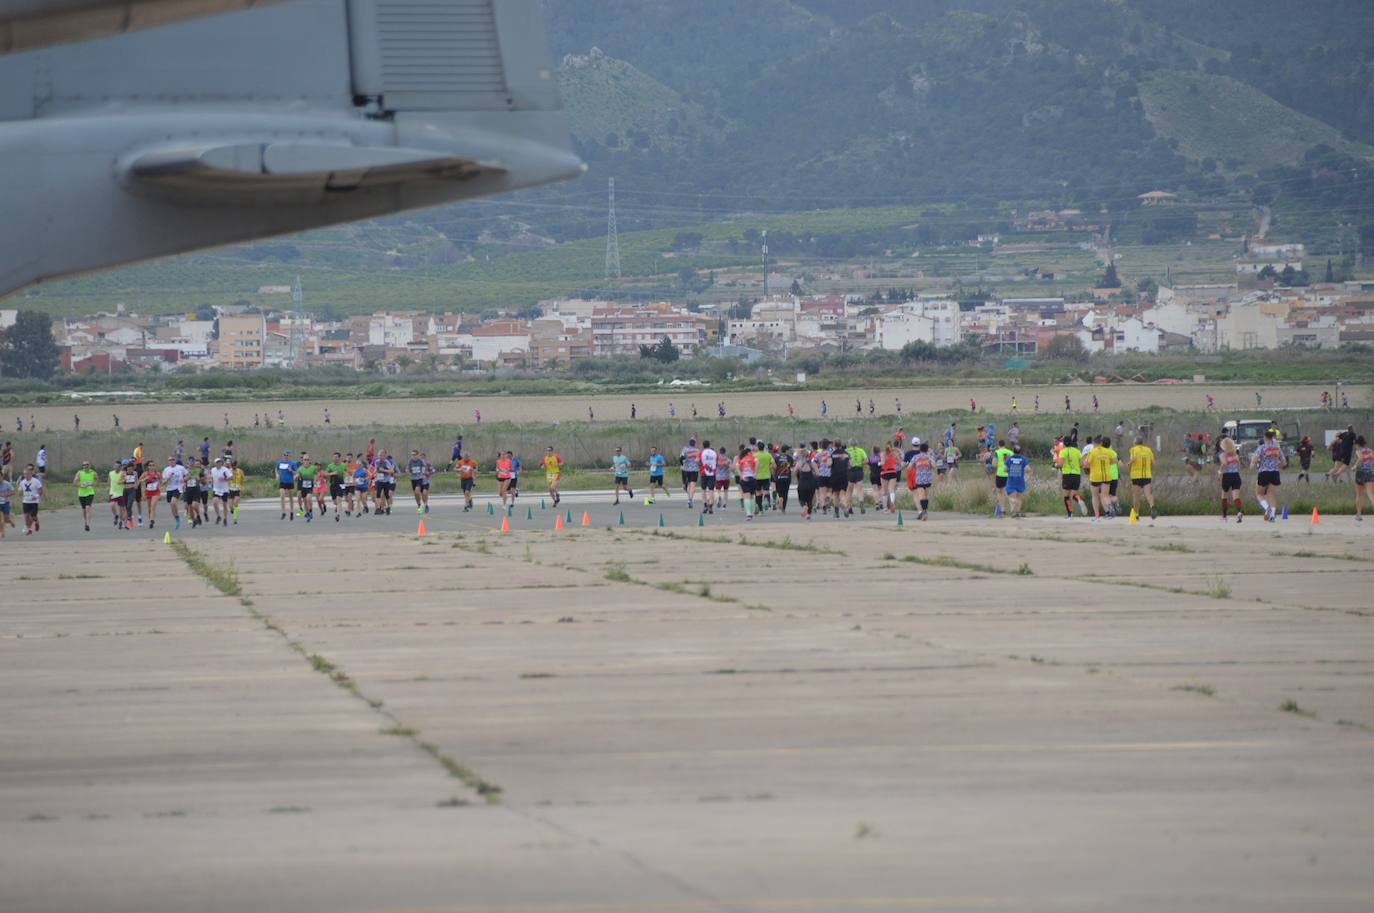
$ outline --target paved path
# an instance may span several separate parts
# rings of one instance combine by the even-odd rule
[[[570,911],[1149,910],[1369,910],[1374,904],[1374,612],[1373,532],[1347,523],[1227,526],[1200,517],[1138,525],[944,516],[899,528],[889,518],[805,523],[771,515],[749,526],[727,514],[701,529],[678,500],[629,510],[623,530],[594,504],[594,528],[555,531],[520,517],[506,536],[489,516],[437,506],[423,540],[411,532],[414,515],[295,528],[254,504],[238,528],[196,530],[177,539],[238,578],[233,596],[212,588],[151,532],[90,534],[99,547],[73,550],[69,511],[36,538],[7,543],[0,662],[0,906],[9,911]]]

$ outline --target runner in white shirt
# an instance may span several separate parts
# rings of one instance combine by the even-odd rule
[[[181,522],[179,506],[183,496],[188,470],[177,461],[176,457],[168,457],[168,465],[162,472],[162,486],[165,493],[165,499],[170,506],[174,521],[175,528],[180,530]]]
[[[228,516],[229,484],[233,472],[227,468],[222,457],[217,457],[210,472],[211,486],[211,492],[214,500],[215,516],[215,524],[228,526]]]
[[[711,448],[709,440],[704,440],[699,454],[700,472],[700,490],[702,494],[703,514],[713,513],[715,498],[716,476],[719,459],[717,452]]]
[[[25,520],[26,536],[39,531],[38,509],[43,495],[44,480],[35,474],[35,467],[31,464],[26,466],[18,486],[21,494],[22,506]]]

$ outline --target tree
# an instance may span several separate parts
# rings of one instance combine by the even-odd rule
[[[1146,277],[1138,281],[1136,288],[1145,299],[1154,300],[1157,296],[1159,287],[1157,281],[1150,277]]]
[[[45,380],[53,376],[58,367],[58,348],[52,336],[52,321],[50,315],[30,310],[19,310],[14,325],[0,333],[0,375],[8,377],[41,379]]]
[[[1109,263],[1107,266],[1100,284],[1099,288],[1121,288],[1121,283],[1114,263]]]
[[[1073,334],[1061,334],[1056,336],[1044,347],[1043,356],[1048,359],[1070,361],[1080,360],[1086,356],[1086,350],[1080,338]]]
[[[655,345],[641,344],[639,347],[641,359],[651,359],[666,364],[678,361],[680,357],[680,351],[669,339],[666,335]]]
[[[800,297],[803,293],[803,289],[798,279],[794,279],[789,290],[792,296]]]
[[[729,310],[729,317],[732,319],[742,320],[751,318],[753,306],[753,302],[745,296],[741,296],[733,306]]]
[[[1335,278],[1333,260],[1329,257],[1326,263],[1324,281],[1326,283],[1335,283]]]

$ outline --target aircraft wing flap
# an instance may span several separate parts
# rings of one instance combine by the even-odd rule
[[[139,154],[123,165],[122,172],[127,187],[195,198],[222,197],[228,202],[250,196],[287,196],[346,191],[423,180],[455,181],[504,170],[499,164],[466,157],[398,147],[376,147],[292,141],[241,142],[165,148]]]

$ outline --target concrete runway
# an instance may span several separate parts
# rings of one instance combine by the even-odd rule
[[[413,509],[350,523],[279,521],[273,506],[249,505],[239,526],[176,535],[217,566],[234,568],[242,591],[228,596],[206,584],[155,531],[81,530],[73,510],[53,513],[37,538],[7,540],[0,672],[0,910],[10,911],[480,911],[484,913],[937,910],[1368,910],[1374,907],[1374,560],[1374,523],[1221,524],[1213,518],[1161,519],[1156,525],[935,515],[927,524],[873,517],[810,522],[769,514],[746,527],[733,509],[697,527],[681,498],[625,507],[626,527],[602,496],[575,495],[566,506],[594,526],[553,532],[551,511],[526,495],[503,536],[496,517],[438,502],[417,539]]]

